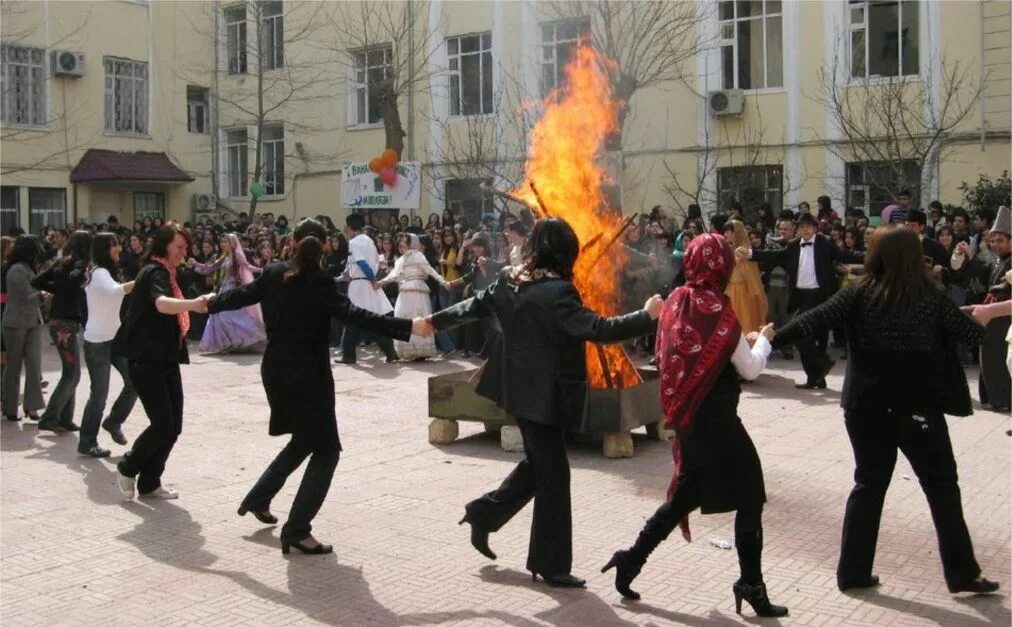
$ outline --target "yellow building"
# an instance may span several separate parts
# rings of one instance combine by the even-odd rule
[[[383,124],[394,101],[404,134],[401,160],[421,163],[423,187],[419,205],[399,212],[423,215],[449,208],[474,220],[497,206],[477,188],[485,180],[504,187],[518,179],[526,146],[522,136],[538,113],[528,105],[565,78],[561,68],[578,41],[586,39],[616,56],[615,85],[629,99],[624,131],[602,160],[618,182],[612,198],[627,213],[698,202],[708,214],[735,199],[748,207],[764,201],[779,209],[827,194],[836,207],[857,206],[875,213],[901,188],[910,188],[923,206],[933,199],[960,204],[959,183],[1011,169],[1010,2],[998,1],[669,2],[657,3],[451,1],[400,3],[62,1],[3,2],[1,160],[3,230],[118,218],[124,225],[148,216],[189,220],[196,211],[248,211],[257,162],[263,189],[255,211],[295,217],[324,214],[339,220],[348,210],[341,194],[342,167],[378,156],[392,134]],[[867,143],[866,135],[893,140]]]

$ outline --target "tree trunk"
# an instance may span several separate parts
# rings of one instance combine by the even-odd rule
[[[637,87],[635,78],[624,74],[620,74],[612,78],[613,97],[621,103],[617,115],[617,130],[608,136],[605,141],[606,151],[613,152],[622,150],[623,134],[624,125],[629,113],[629,103]]]
[[[264,106],[264,74],[263,67],[264,51],[262,11],[261,3],[256,3],[255,15],[257,32],[256,42],[257,50],[257,108],[254,168],[252,182],[259,182],[262,171],[262,137],[265,119]],[[251,198],[248,214],[248,222],[252,224],[259,198],[249,191]]]
[[[386,79],[378,88],[380,108],[380,113],[383,120],[385,133],[385,148],[396,150],[399,160],[403,154],[405,133],[398,108],[398,95],[393,87],[393,79]]]

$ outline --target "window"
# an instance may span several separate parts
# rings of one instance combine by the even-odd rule
[[[493,100],[491,32],[479,34],[449,38],[447,44],[450,78],[450,115],[490,114],[494,112]]]
[[[245,6],[225,8],[224,15],[226,34],[226,53],[228,74],[245,74],[247,70],[247,31]]]
[[[852,78],[891,77],[917,75],[919,71],[919,45],[918,4],[916,0],[887,1],[851,0],[849,7],[849,14],[851,73]]]
[[[12,228],[20,226],[20,188],[16,186],[2,186],[0,189],[0,233],[6,235]]]
[[[285,163],[284,130],[283,126],[264,127],[262,140],[263,148],[262,156],[263,164],[263,177],[267,195],[280,195],[284,193],[285,185]]]
[[[3,45],[0,54],[0,67],[2,76],[0,90],[0,121],[6,124],[15,124],[41,126],[47,125],[45,54],[44,49],[7,45]]]
[[[268,1],[261,4],[261,20],[260,31],[262,38],[262,48],[261,53],[263,57],[260,61],[265,71],[283,67],[284,63],[283,53],[284,49],[283,5],[282,1]]]
[[[455,179],[445,181],[445,208],[451,210],[458,219],[463,218],[466,224],[473,226],[479,225],[483,216],[492,213],[494,207],[492,198],[481,190],[481,183],[492,184],[492,179]]]
[[[783,86],[782,4],[780,0],[762,0],[734,1],[722,0],[719,5],[721,60],[723,89],[757,89]]]
[[[209,129],[209,89],[195,86],[187,86],[187,117],[188,131],[191,133],[207,133]]]
[[[29,188],[30,232],[37,234],[46,226],[52,226],[56,228],[66,228],[66,188]]]
[[[147,135],[148,129],[148,63],[110,57],[105,57],[105,130],[110,131]]]
[[[226,138],[227,164],[227,193],[229,197],[242,197],[247,195],[246,184],[248,177],[248,158],[247,135],[246,129],[227,131]]]
[[[156,192],[134,192],[134,221],[141,220],[145,218],[165,218],[165,197],[164,193]]]
[[[542,96],[547,95],[550,91],[563,83],[565,76],[564,69],[572,57],[577,46],[586,36],[590,29],[590,24],[588,20],[582,18],[560,22],[541,25],[542,47],[541,65],[542,69],[541,80]]]
[[[725,209],[732,200],[737,200],[746,211],[750,211],[762,202],[767,202],[773,207],[783,207],[782,165],[759,165],[718,168],[717,172],[718,198],[720,207]]]
[[[392,70],[392,60],[393,50],[391,46],[383,46],[372,49],[354,52],[355,76],[353,87],[355,98],[355,116],[352,124],[375,124],[382,121],[381,111],[379,101],[379,84],[389,76]]]
[[[901,190],[909,190],[913,195],[910,206],[919,207],[920,170],[915,162],[910,160],[897,163],[869,162],[848,163],[846,167],[847,206],[864,210],[868,216],[880,216],[883,209],[894,202],[895,195]]]

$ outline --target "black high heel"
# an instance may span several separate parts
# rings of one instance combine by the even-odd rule
[[[634,567],[629,563],[627,551],[617,551],[613,555],[609,562],[601,569],[602,574],[612,568],[616,568],[615,581],[615,589],[625,598],[633,600],[639,600],[641,595],[629,587],[632,582],[639,573],[639,569]]]
[[[304,545],[299,541],[287,541],[282,539],[281,542],[282,553],[287,556],[290,552],[290,548],[293,547],[305,554],[319,555],[333,553],[333,546],[320,543],[312,547]]]
[[[465,514],[458,524],[461,525],[468,522],[471,526],[471,534],[470,541],[472,545],[478,552],[492,560],[496,560],[497,556],[490,548],[488,544],[488,538],[489,532],[477,526],[469,518],[469,514]]]
[[[532,581],[536,582],[539,575],[547,583],[553,587],[580,588],[584,588],[586,584],[585,580],[576,577],[568,573],[556,575],[546,575],[531,571]]]
[[[788,608],[774,605],[770,601],[767,592],[765,584],[749,585],[742,582],[738,582],[733,585],[733,592],[735,599],[736,613],[741,615],[741,605],[743,599],[748,602],[755,612],[757,616],[764,617],[780,617],[788,615]]]
[[[278,523],[278,519],[268,510],[259,511],[257,510],[252,510],[242,505],[237,512],[239,516],[244,516],[248,513],[252,513],[256,519],[265,524],[272,525]]]

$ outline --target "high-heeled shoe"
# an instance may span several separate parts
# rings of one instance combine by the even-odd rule
[[[465,514],[458,524],[461,525],[468,522],[471,526],[471,534],[470,541],[472,545],[478,552],[492,560],[496,560],[497,556],[490,548],[488,544],[488,531],[478,526],[469,518],[469,514]]]
[[[767,592],[765,584],[750,585],[742,582],[736,582],[733,586],[733,592],[735,599],[736,613],[741,615],[741,605],[743,599],[749,603],[758,617],[780,617],[788,615],[788,608],[774,605],[770,601]]]
[[[305,554],[321,555],[322,554],[329,554],[333,552],[333,546],[319,543],[314,546],[309,546],[302,544],[302,541],[287,541],[282,538],[281,543],[282,553],[287,556],[290,552],[290,548],[293,547]],[[312,536],[308,536],[302,540],[310,539]]]
[[[639,573],[640,569],[631,564],[629,559],[627,551],[616,551],[610,560],[601,570],[602,574],[612,568],[616,568],[615,579],[615,589],[625,598],[634,600],[638,600],[642,597],[639,593],[631,589],[630,585],[635,578]]]
[[[252,510],[242,505],[237,512],[239,516],[244,516],[248,513],[252,513],[256,519],[265,524],[274,525],[272,524],[277,524],[278,520],[269,510],[264,510],[260,511],[256,510]]]
[[[965,584],[950,588],[950,592],[954,594],[962,592],[969,592],[975,594],[991,594],[997,592],[1000,587],[1000,583],[990,581],[983,577],[978,577]]]
[[[536,581],[539,576],[547,583],[553,587],[580,588],[584,588],[586,584],[585,580],[576,577],[568,573],[555,575],[546,575],[531,571],[532,577],[532,581]]]

